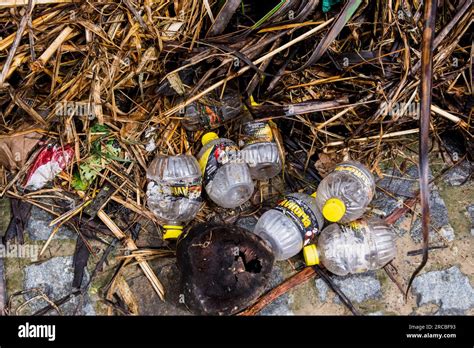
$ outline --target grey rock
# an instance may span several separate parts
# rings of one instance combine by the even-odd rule
[[[316,290],[317,288],[319,298],[321,302],[327,302],[327,296],[329,288],[324,280],[320,278],[317,278],[315,282]]]
[[[49,226],[50,222],[54,219],[54,216],[43,210],[35,206],[33,206],[31,210],[31,215],[27,225],[26,230],[29,236],[33,240],[47,240],[54,228]],[[53,240],[60,239],[74,239],[78,236],[73,231],[63,226],[61,226],[53,238]]]
[[[149,262],[165,289],[165,302],[161,301],[158,295],[146,277],[140,270],[137,276],[130,277],[126,280],[138,305],[139,315],[190,315],[191,313],[185,308],[186,300],[182,294],[181,287],[181,275],[174,259],[157,259]]]
[[[444,201],[441,197],[437,188],[435,186],[430,193],[430,225],[440,231],[441,235],[449,241],[453,241],[455,236],[454,231],[449,222],[448,211]],[[412,237],[416,242],[420,242],[422,239],[421,223],[421,219],[417,217],[414,222],[410,233]],[[430,234],[430,239],[436,240],[436,235],[433,229],[431,229]]]
[[[415,193],[418,189],[418,181],[419,175],[417,166],[412,166],[408,167],[404,174],[399,171],[395,167],[385,172],[386,176],[384,178],[377,182],[377,185],[392,193],[396,195],[401,196],[408,198],[413,198]]]
[[[415,278],[412,288],[412,293],[417,296],[417,302],[418,306],[430,303],[434,303],[439,306],[439,310],[437,314],[459,314],[463,313],[467,310],[474,307],[474,290],[469,281],[469,278],[461,272],[456,265],[446,270],[428,272]]]
[[[237,220],[236,225],[238,226],[246,229],[253,232],[253,231],[258,220],[254,217],[252,216],[248,216],[250,217],[244,217]]]
[[[294,313],[291,309],[290,306],[292,299],[290,294],[286,293],[270,304],[263,309],[259,314],[263,316],[278,315],[294,315]],[[282,270],[278,264],[279,263],[275,263],[272,271],[270,280],[268,285],[266,291],[270,290],[280,284],[284,279]]]
[[[459,186],[467,182],[472,173],[473,168],[472,164],[468,159],[463,161],[447,171],[443,176],[444,181],[449,185],[454,186]]]
[[[450,242],[454,240],[455,236],[455,233],[453,227],[450,225],[446,225],[442,227],[439,232],[446,240]]]
[[[374,272],[368,272],[363,274],[349,275],[342,277],[332,275],[331,278],[340,289],[352,302],[361,303],[371,299],[375,299],[380,298],[382,294],[381,289],[381,285]],[[327,301],[327,293],[329,288],[323,279],[316,279],[316,287],[318,291],[320,301],[325,302]],[[334,302],[337,303],[341,303],[337,295]]]
[[[52,300],[56,301],[67,295],[72,291],[73,272],[73,259],[71,255],[67,257],[56,257],[42,263],[28,266],[24,269],[24,289],[30,291],[24,295],[27,300],[39,294],[39,292],[32,289],[39,289]],[[63,315],[96,315],[88,295],[85,296],[77,296],[71,299],[60,307]],[[26,314],[31,314],[39,310],[48,305],[46,301],[42,299],[36,299],[29,303],[28,310],[32,312]],[[89,276],[86,270],[83,281],[83,286],[87,283]],[[58,315],[56,311],[52,310],[47,314],[52,315]]]
[[[419,175],[417,166],[410,166],[404,174],[395,168],[391,168],[383,173],[387,176],[377,182],[377,187],[382,188],[377,191],[374,199],[371,204],[371,206],[383,212],[386,216],[391,214],[399,205],[399,201],[403,201],[410,198],[413,198],[419,186],[418,181]],[[387,191],[390,195],[383,191]],[[432,176],[430,171],[430,177]]]

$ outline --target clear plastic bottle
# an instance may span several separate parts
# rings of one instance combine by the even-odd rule
[[[361,217],[364,213],[366,208],[374,196],[375,190],[375,184],[374,177],[366,167],[358,162],[352,161],[348,161],[340,164],[329,174],[322,180],[318,187],[316,202],[323,215],[328,221],[333,222],[347,223]]]
[[[229,139],[219,138],[216,133],[208,132],[202,138],[203,147],[198,155],[198,159],[201,170],[203,174],[203,185],[210,199],[220,206],[226,208],[236,208],[249,200],[253,193],[254,189],[254,185],[249,170],[248,165],[242,161],[237,145]]]
[[[343,276],[348,274],[359,273],[382,268],[396,256],[396,250],[395,235],[389,224],[378,218],[372,218],[368,219],[360,219],[345,225],[331,224],[325,228],[321,233],[318,240],[319,257],[322,264],[331,272],[337,275]]]
[[[201,195],[202,187],[202,174],[197,160],[192,155],[182,155],[172,156],[158,155],[151,163],[147,171],[147,178],[149,181],[147,188],[147,204],[151,211],[163,222],[163,226],[165,230],[164,239],[177,239],[182,232],[184,224],[192,220],[199,211],[202,205],[202,199]]]
[[[309,195],[301,193],[294,193],[288,195],[279,202],[277,206],[262,215],[255,226],[254,233],[258,235],[270,244],[275,256],[275,260],[284,260],[294,256],[300,252],[306,244],[310,242],[321,230],[323,226],[324,220],[316,205],[315,198]]]
[[[239,93],[232,91],[225,94],[221,100],[209,98],[193,102],[180,111],[181,117],[181,123],[183,127],[190,131],[194,131],[206,129],[214,129],[220,126],[226,122],[235,118],[241,114],[243,107]]]
[[[272,128],[269,122],[261,121],[252,121],[244,124],[242,130],[243,136],[241,140],[242,144],[242,155],[244,159],[249,166],[252,178],[256,180],[267,180],[279,174],[282,168],[279,149],[274,140]]]

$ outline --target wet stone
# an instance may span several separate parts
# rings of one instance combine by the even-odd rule
[[[382,294],[381,289],[381,285],[374,272],[368,272],[363,274],[349,275],[341,277],[332,274],[331,279],[350,300],[355,303],[361,303],[373,299],[380,299]],[[328,302],[328,291],[332,291],[322,279],[318,278],[315,282],[316,287],[318,291],[320,302]],[[337,295],[335,295],[334,303],[341,303]]]
[[[236,225],[240,227],[244,228],[249,231],[253,232],[253,231],[258,220],[255,217],[251,216],[249,217],[244,217],[237,220]]]
[[[26,301],[40,294],[38,291],[33,291],[33,289],[39,289],[48,296],[50,300],[56,301],[71,293],[72,289],[73,273],[73,259],[70,255],[69,257],[56,257],[40,264],[27,266],[24,270],[24,289],[29,291],[24,296]],[[88,295],[85,296],[77,296],[60,306],[63,315],[96,315]],[[43,299],[35,299],[26,306],[26,312],[21,314],[32,314],[48,305],[48,302]],[[86,270],[83,280],[83,286],[87,283],[89,276]],[[58,315],[58,311],[52,310],[46,315]]]
[[[47,240],[54,228],[53,226],[49,226],[50,223],[55,217],[47,212],[35,206],[33,206],[31,210],[31,214],[26,228],[26,232],[32,240]],[[74,232],[65,226],[61,226],[53,238],[53,240],[62,239],[74,239],[78,236]]]
[[[452,168],[447,171],[443,176],[444,181],[449,185],[454,186],[459,186],[465,184],[468,180],[471,175],[472,175],[473,167],[472,163],[466,159]]]
[[[127,282],[137,302],[140,315],[192,315],[186,308],[186,300],[183,296],[180,286],[181,279],[179,270],[174,259],[157,259],[149,262],[158,277],[166,290],[165,297],[165,303],[161,300],[146,277],[141,270],[138,270],[138,275],[126,279]]]
[[[417,296],[417,305],[421,306],[425,304],[434,303],[440,307],[436,314],[447,315],[455,315],[464,314],[465,311],[474,307],[474,290],[469,281],[469,278],[461,272],[456,265],[446,270],[428,272],[415,278],[412,288],[412,293]]]
[[[263,316],[280,315],[294,315],[294,312],[291,310],[290,305],[292,301],[292,296],[288,293],[286,293],[264,308],[259,314]],[[283,272],[277,262],[274,265],[272,272],[270,280],[265,291],[269,291],[284,281]]]
[[[390,169],[384,172],[386,176],[377,182],[377,187],[379,187],[391,194],[390,195],[379,189],[377,191],[374,199],[371,204],[371,206],[383,212],[387,216],[391,214],[404,200],[414,197],[419,186],[418,183],[419,174],[416,166],[412,166],[407,169],[405,173],[403,174],[395,168]]]
[[[453,241],[455,237],[454,230],[449,222],[448,211],[444,201],[441,197],[438,190],[436,188],[431,190],[430,195],[430,223],[432,227],[430,231],[430,240],[436,241],[437,237],[433,229],[434,228],[438,230],[443,238],[444,238],[448,241]],[[417,242],[421,242],[422,238],[421,221],[420,217],[417,217],[414,222],[410,233],[413,239]]]

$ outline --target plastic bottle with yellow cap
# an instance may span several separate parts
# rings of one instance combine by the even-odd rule
[[[337,275],[343,276],[349,274],[359,273],[382,268],[396,256],[396,250],[395,235],[390,225],[378,218],[363,218],[354,221],[348,224],[331,224],[324,228],[318,239],[318,254],[321,262],[327,270]]]
[[[274,253],[276,260],[284,260],[294,256],[302,250],[302,248],[307,265],[313,265],[319,263],[315,245],[311,244],[319,233],[323,226],[324,220],[316,205],[315,198],[309,195],[302,193],[294,193],[284,197],[273,209],[269,210],[262,215],[255,226],[254,233],[260,236],[269,243]]]
[[[375,184],[374,177],[366,167],[358,162],[352,161],[348,161],[337,165],[335,169],[322,180],[318,186],[316,202],[323,215],[328,221],[333,222],[347,223],[356,219],[362,216],[373,197],[375,192]]]
[[[200,168],[198,162],[193,156],[187,155],[168,156],[158,155],[149,166],[147,170],[147,178],[149,182],[147,186],[147,204],[150,209],[157,217],[162,222],[162,226],[165,232],[163,238],[166,239],[175,239],[179,237],[183,230],[183,225],[188,222],[194,219],[202,205],[202,177]]]
[[[225,208],[234,208],[238,207],[250,199],[254,190],[254,185],[249,170],[248,166],[243,160],[237,145],[229,139],[221,138],[214,132],[208,132],[202,138],[203,147],[197,156],[201,170],[203,174],[203,185],[209,198],[218,205]]]

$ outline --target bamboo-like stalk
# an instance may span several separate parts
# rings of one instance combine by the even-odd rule
[[[25,29],[30,19],[34,6],[34,1],[32,0],[27,1],[28,6],[27,13],[23,17],[21,21],[14,40],[13,45],[8,54],[7,59],[3,67],[2,71],[0,75],[0,87],[3,86],[6,77],[10,69],[10,66],[13,60],[21,39]]]
[[[453,122],[463,128],[467,130],[469,126],[466,122],[459,117],[456,116],[442,109],[437,106],[432,104],[431,107],[431,111]]]
[[[28,4],[28,0],[0,0],[0,9],[3,8],[13,7],[20,6],[24,6]],[[35,5],[51,4],[70,3],[80,2],[83,0],[34,0]]]
[[[242,68],[237,72],[215,83],[198,94],[192,97],[167,111],[163,113],[163,117],[171,116],[188,105],[204,96],[208,93],[223,85],[227,82],[241,75],[251,68],[247,66]],[[301,35],[271,52],[268,53],[256,60],[252,62],[255,65],[259,64],[263,62],[267,59],[283,51],[299,42],[300,42],[320,31],[331,23],[335,19],[331,18],[323,23]]]
[[[97,214],[97,216],[110,230],[116,237],[118,239],[124,243],[128,250],[133,251],[137,250],[138,248],[133,240],[124,233],[102,209]],[[162,284],[155,274],[153,270],[147,262],[137,255],[136,259],[155,291],[159,295],[160,299],[164,301],[164,296],[165,292],[164,288]]]
[[[39,17],[32,21],[32,27],[35,28],[47,22],[51,19],[58,15],[59,11],[53,11],[49,13]],[[15,39],[16,33],[8,36],[1,40],[0,41],[0,51],[7,49],[14,41]],[[21,36],[25,35],[24,31]]]
[[[33,62],[31,67],[33,71],[38,71],[44,68],[45,65],[55,52],[61,45],[64,42],[69,39],[78,34],[78,31],[74,32],[74,28],[67,26],[61,32],[52,43],[41,55],[35,62]]]
[[[419,133],[419,129],[413,129],[409,130],[406,130],[389,133],[386,133],[382,135],[376,135],[372,136],[353,139],[351,141],[359,143],[366,142],[370,140],[384,139],[397,137],[406,135],[415,134]],[[325,145],[326,147],[344,145],[346,141],[337,141],[333,142],[330,142]]]

